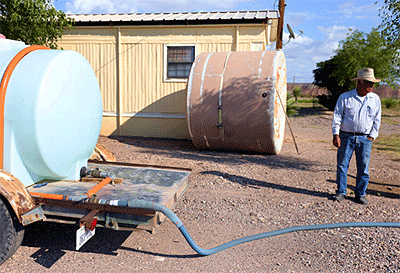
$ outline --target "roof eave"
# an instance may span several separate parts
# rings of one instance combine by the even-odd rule
[[[119,21],[75,21],[75,26],[144,26],[149,25],[147,26],[166,25],[168,26],[173,25],[208,25],[217,24],[215,25],[224,24],[267,24],[269,18],[257,19],[256,18],[250,19],[244,19],[219,19],[215,20],[207,19],[185,20],[162,20],[160,21],[156,20],[146,21],[148,20],[136,21],[123,20]]]

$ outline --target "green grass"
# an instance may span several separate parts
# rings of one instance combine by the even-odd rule
[[[314,98],[298,98],[297,103],[312,103],[313,99]],[[315,100],[317,100],[316,98]]]
[[[374,142],[374,147],[377,151],[385,153],[390,155],[394,161],[400,161],[400,133],[396,134],[386,135],[380,135]]]

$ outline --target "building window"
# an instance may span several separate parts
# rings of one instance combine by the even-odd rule
[[[188,77],[193,63],[195,59],[195,52],[196,47],[193,45],[165,45],[166,61],[166,69],[165,78],[167,81],[172,79],[182,80],[186,81]]]

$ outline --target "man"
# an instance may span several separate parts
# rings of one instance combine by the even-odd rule
[[[355,202],[366,205],[368,202],[365,197],[367,187],[369,180],[369,172],[368,170],[372,145],[372,141],[378,136],[381,118],[381,103],[378,95],[372,92],[373,87],[375,82],[380,82],[380,79],[375,79],[373,68],[363,68],[358,70],[357,77],[351,80],[357,82],[356,89],[341,94],[337,102],[334,112],[332,123],[333,145],[338,148],[337,155],[337,191],[333,198],[334,200],[341,201],[345,198],[347,185],[347,174],[350,160],[355,150],[357,171],[355,194]]]

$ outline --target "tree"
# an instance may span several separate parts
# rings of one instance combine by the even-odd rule
[[[295,86],[292,90],[293,97],[295,98],[295,102],[297,102],[299,96],[301,96],[302,90],[299,86]]]
[[[382,28],[382,32],[385,38],[388,42],[388,45],[394,46],[400,49],[400,0],[384,0],[383,6],[380,10],[379,14],[382,19],[382,22],[380,26]]]
[[[56,50],[57,46],[56,43],[66,29],[72,28],[73,23],[73,19],[67,18],[65,13],[61,11],[57,11],[51,3],[51,0],[0,0],[0,32],[9,39],[22,41],[30,45],[45,45]]]
[[[355,30],[349,34],[345,40],[340,42],[339,48],[335,52],[336,54],[329,60],[317,63],[317,69],[313,70],[314,76],[314,84],[318,86],[327,88],[330,94],[319,97],[320,103],[329,109],[333,109],[340,94],[351,89],[355,88],[355,83],[349,79],[356,78],[357,70],[364,67],[372,67],[375,71],[375,76],[381,79],[388,84],[392,85],[400,79],[398,50],[392,47],[388,47],[385,40],[382,35],[377,29],[373,29],[370,33],[366,33]]]

